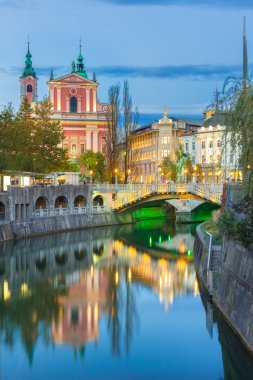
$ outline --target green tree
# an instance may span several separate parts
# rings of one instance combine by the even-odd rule
[[[60,147],[63,139],[63,132],[59,122],[51,118],[52,114],[50,101],[46,99],[38,104],[34,110],[32,110],[26,97],[22,102],[19,110],[16,115],[11,105],[4,108],[0,115],[0,170],[30,171],[45,172],[60,170],[67,164],[67,157],[66,152]]]
[[[197,164],[196,166],[196,170],[195,173],[197,181],[202,182],[203,178],[203,168],[201,164]]]
[[[176,162],[172,161],[173,160],[169,157],[164,157],[160,167],[164,177],[168,180],[176,182],[177,178],[177,169]]]
[[[11,170],[14,164],[15,158],[14,147],[13,140],[16,136],[14,132],[15,130],[15,113],[13,108],[11,104],[7,105],[9,106],[4,107],[0,114],[0,170]]]
[[[190,156],[188,152],[187,155],[185,164],[185,168],[186,180],[187,182],[191,182],[193,177],[194,170],[191,157]]]
[[[225,122],[226,128],[226,133],[224,145],[224,149],[227,149],[227,144],[230,144],[231,161],[236,156],[238,156],[238,168],[242,170],[244,183],[249,185],[251,194],[253,196],[253,85],[251,84],[242,91],[235,91],[234,97],[229,108],[226,112]]]
[[[67,152],[63,149],[61,145],[64,138],[63,131],[59,121],[52,119],[52,113],[51,104],[48,99],[45,99],[37,105],[35,109],[35,115],[32,136],[32,149],[33,171],[48,172],[61,170],[67,165]]]
[[[78,160],[81,166],[83,166],[86,171],[86,175],[89,175],[89,171],[92,170],[93,172],[93,178],[100,181],[104,180],[105,176],[105,158],[103,154],[99,152],[94,153],[90,150],[87,150],[87,151],[79,156]]]

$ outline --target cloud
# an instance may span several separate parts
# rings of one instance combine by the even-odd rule
[[[186,6],[203,6],[225,8],[253,8],[253,4],[252,0],[100,0],[98,1],[116,5],[131,6],[135,5],[140,6],[146,5],[147,6],[158,6],[156,5],[165,6],[175,6],[179,7]]]
[[[96,72],[97,75],[113,77],[127,77],[140,78],[173,79],[186,78],[195,80],[214,79],[223,79],[228,76],[237,76],[241,74],[242,68],[240,65],[191,65],[186,65],[176,66],[172,65],[147,67],[121,66],[99,67],[90,68],[91,70]]]
[[[66,66],[62,66],[58,65],[60,66],[41,67],[34,67],[37,77],[44,76],[45,76],[49,77],[51,70],[52,69],[53,69],[55,78],[56,77],[59,76],[64,75],[70,71],[69,67],[67,68]],[[0,68],[0,74],[1,72],[6,73],[11,75],[15,75],[19,76],[22,75],[23,70],[24,69],[19,67],[13,66],[7,71],[6,69]]]
[[[197,81],[210,79],[215,80],[222,80],[229,76],[236,77],[240,77],[242,72],[242,67],[239,65],[210,65],[206,64],[200,65],[176,65],[154,66],[149,67],[133,66],[104,66],[92,67],[86,68],[90,77],[92,71],[96,73],[97,77],[101,76],[105,77],[122,78],[166,79],[180,79],[184,78]],[[70,73],[70,68],[66,66],[62,66],[42,67],[35,67],[35,72],[38,77],[42,76],[49,77],[52,68],[54,71],[54,76],[57,77]],[[19,76],[22,74],[23,68],[17,67],[12,67],[8,70],[0,67],[0,73]]]

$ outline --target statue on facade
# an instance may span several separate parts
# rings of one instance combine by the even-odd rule
[[[185,170],[187,158],[187,156],[186,154],[182,152],[177,162],[177,181],[180,182],[184,182],[185,180]]]

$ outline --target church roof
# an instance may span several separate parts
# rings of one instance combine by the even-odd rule
[[[30,52],[29,46],[30,46],[29,40],[28,42],[28,47],[26,55],[25,64],[25,65],[21,78],[25,78],[29,76],[36,78],[36,74],[34,69],[32,65],[32,59],[31,61],[32,56]]]

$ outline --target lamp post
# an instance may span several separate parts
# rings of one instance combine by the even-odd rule
[[[130,184],[131,182],[131,171],[132,170],[128,169],[127,174],[128,174],[127,179],[127,183]]]

